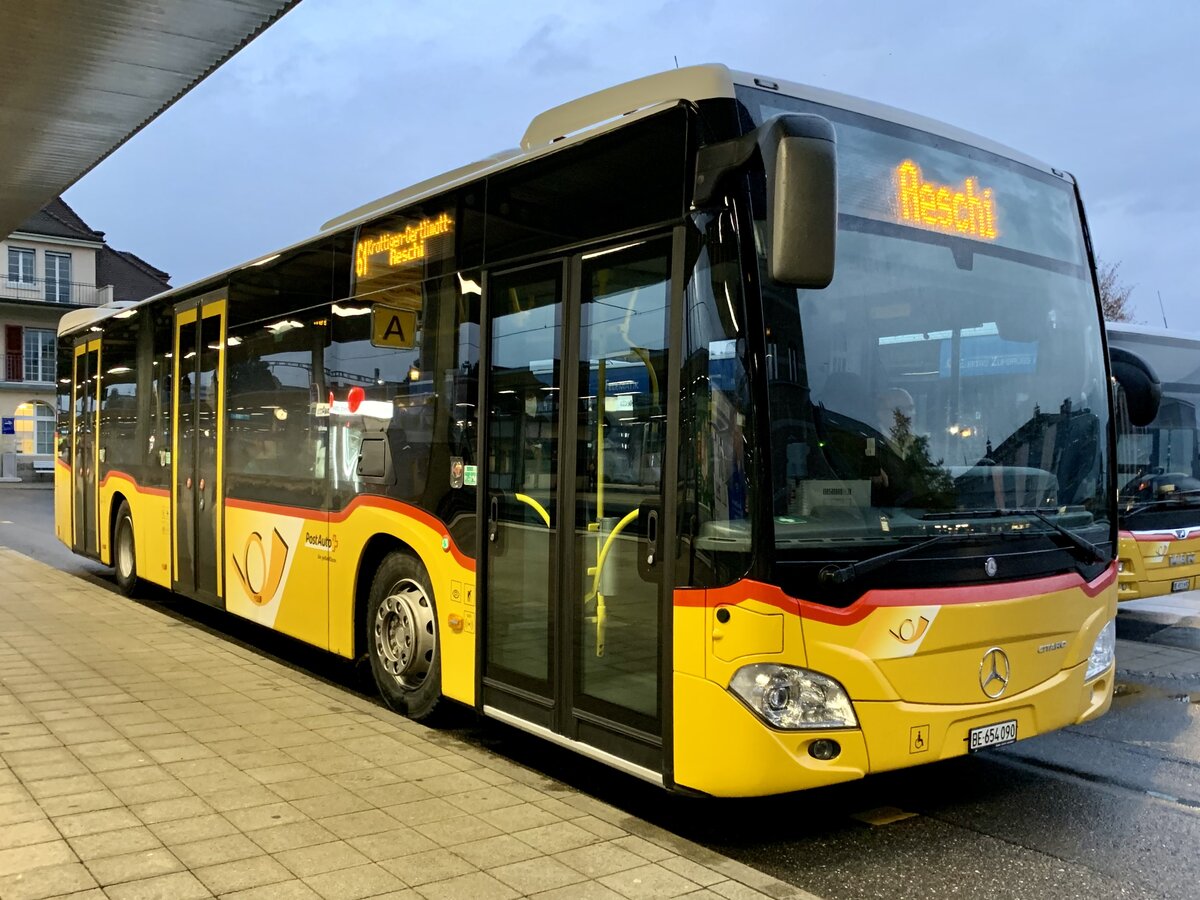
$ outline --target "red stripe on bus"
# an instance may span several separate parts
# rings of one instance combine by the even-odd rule
[[[56,464],[63,467],[68,473],[72,471],[71,465],[63,459],[56,457]]]
[[[461,551],[441,520],[416,506],[386,497],[359,494],[342,510],[329,512],[318,510],[232,498],[225,498],[226,507],[233,507],[271,514],[318,520],[328,517],[329,525],[345,522],[355,508],[365,506],[396,512],[416,520],[430,529],[439,533],[448,544],[448,548],[460,565],[475,572],[476,562]]]
[[[102,488],[106,486],[109,480],[113,478],[129,482],[134,488],[139,493],[157,496],[166,497],[170,497],[170,491],[166,489],[144,486],[139,484],[137,480],[127,473],[117,470],[110,470],[100,482],[99,487]]]
[[[690,589],[675,591],[673,605],[681,607],[714,607],[720,605],[736,605],[751,599],[812,620],[828,624],[847,626],[855,624],[880,608],[897,607],[957,605],[971,603],[1001,602],[1079,588],[1087,597],[1095,597],[1112,584],[1116,577],[1116,565],[1111,565],[1093,581],[1087,582],[1078,574],[1070,573],[1023,581],[955,587],[869,591],[850,606],[839,608],[790,597],[778,587],[748,580],[717,589],[705,590]]]

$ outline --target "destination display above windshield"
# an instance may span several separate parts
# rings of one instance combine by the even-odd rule
[[[795,98],[752,89],[741,94],[756,123],[783,113],[817,113],[833,122],[837,141],[838,175],[838,204],[844,227],[856,227],[844,219],[854,217],[897,226],[896,237],[903,237],[906,228],[1030,254],[1084,269],[1086,262],[1074,188],[1069,180],[973,146],[888,121]]]
[[[954,187],[925,180],[920,165],[908,158],[895,168],[896,200],[900,218],[904,221],[925,228],[991,241],[997,238],[997,206],[994,191],[990,188],[981,188],[977,178],[967,177],[960,186]]]

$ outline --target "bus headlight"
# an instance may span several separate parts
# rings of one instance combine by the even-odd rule
[[[1090,680],[1106,671],[1113,665],[1115,657],[1115,619],[1109,621],[1102,629],[1097,638],[1091,651],[1085,676],[1085,681]]]
[[[845,728],[857,727],[857,719],[847,693],[839,683],[825,675],[802,668],[765,663],[741,667],[731,679],[730,690],[772,727],[788,730]]]

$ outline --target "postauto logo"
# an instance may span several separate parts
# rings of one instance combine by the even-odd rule
[[[269,555],[264,545],[263,536],[257,531],[249,533],[239,558],[235,553],[232,559],[233,566],[246,593],[256,605],[263,606],[272,600],[280,587],[289,551],[288,545],[277,529],[273,529]]]

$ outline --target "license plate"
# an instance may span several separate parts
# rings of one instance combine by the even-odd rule
[[[1190,579],[1186,578],[1184,579],[1178,579],[1173,581],[1171,587],[1171,591],[1174,592],[1188,591],[1190,588]]]
[[[970,729],[968,733],[968,752],[975,752],[986,748],[1004,745],[1015,742],[1017,738],[1017,720],[1008,720],[1001,722]]]

